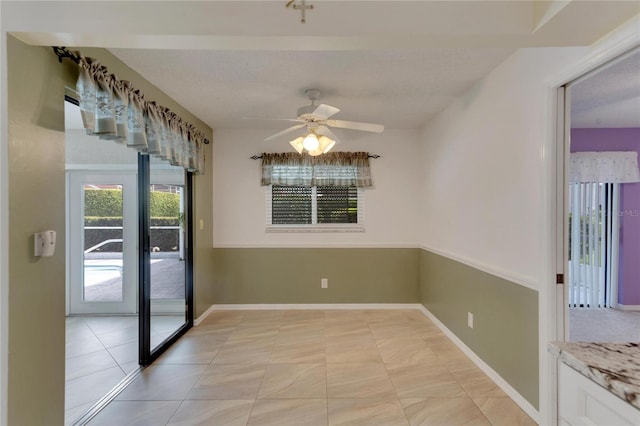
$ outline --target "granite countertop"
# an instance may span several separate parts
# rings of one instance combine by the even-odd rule
[[[566,364],[640,410],[640,343],[594,343],[572,342],[554,342],[549,345],[549,351]]]

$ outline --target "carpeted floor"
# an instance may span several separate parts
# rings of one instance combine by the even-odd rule
[[[640,342],[640,311],[624,311],[611,309],[569,308],[569,341],[597,342]]]

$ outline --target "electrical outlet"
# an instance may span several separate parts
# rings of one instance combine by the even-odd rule
[[[468,313],[468,327],[473,329],[474,327],[474,318],[473,313],[469,312]]]
[[[328,279],[326,278],[322,278],[321,281],[321,288],[325,289],[328,288]]]

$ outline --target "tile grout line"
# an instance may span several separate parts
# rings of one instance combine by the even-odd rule
[[[381,357],[383,366],[392,385],[395,391],[396,397],[397,399],[403,414],[407,423],[407,425],[411,425],[410,424],[409,418],[400,398],[396,385],[391,378],[391,376],[387,368],[387,364],[384,360],[380,351],[380,349],[376,340],[376,347],[377,347]],[[413,325],[411,325],[411,328],[414,329]]]
[[[478,404],[474,398],[465,388],[459,381],[456,376],[451,370],[448,363],[444,362],[445,367],[449,373],[453,377],[457,384],[462,390],[469,399],[482,415],[485,420],[493,426],[494,424],[489,418]],[[492,397],[480,397],[488,399]],[[490,378],[488,378],[491,382],[495,384]],[[510,399],[506,394],[505,397]],[[475,399],[480,398],[479,396]]]
[[[183,399],[168,419],[166,423],[165,422],[165,426],[170,424],[172,419],[173,419],[180,409],[184,403],[185,401],[185,399]]]
[[[254,410],[257,401],[260,388],[262,385],[263,380],[264,382],[264,373],[259,386],[253,399],[253,402],[247,418],[246,425],[248,426]],[[242,320],[244,320],[244,315],[243,315],[240,321],[234,326],[234,330],[230,333],[225,342],[225,346],[235,331],[237,331],[238,324],[242,323]],[[220,350],[224,349],[224,344],[223,346]],[[212,364],[215,359],[215,356],[213,361],[212,359]],[[265,374],[266,372],[266,366],[265,368]]]
[[[190,387],[189,390],[186,391],[182,400],[168,419],[165,425],[168,425],[175,416],[179,410],[186,400],[186,399],[191,391],[196,385],[206,370],[208,366],[205,366],[199,376],[193,383]],[[205,365],[203,364],[188,364],[185,363],[181,364],[173,364],[176,365]],[[167,364],[170,365],[172,364]]]
[[[115,364],[115,366],[96,371],[68,380],[65,377],[65,390],[69,382],[82,379],[94,374],[100,373],[117,366],[119,369],[125,376],[122,380],[124,381],[127,377],[127,372],[122,367],[122,366],[114,357],[95,330],[91,326],[85,317],[78,317],[82,322],[83,326],[91,332],[93,337],[98,341],[102,348],[95,351],[82,354],[67,358],[65,353],[65,362],[69,359],[71,359],[101,352],[105,352],[112,359]],[[94,404],[80,416],[74,419],[67,419],[65,415],[65,424],[75,425],[80,420],[84,418],[102,399],[106,397],[106,395],[92,403]],[[65,413],[70,410],[77,407],[67,407],[65,403]],[[66,318],[65,321],[65,345],[67,340],[66,331]],[[107,395],[114,389],[112,388]],[[120,385],[117,383],[116,387]]]

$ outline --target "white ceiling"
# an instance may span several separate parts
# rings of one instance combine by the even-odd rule
[[[571,126],[575,128],[640,128],[640,48],[622,58],[613,61],[593,74],[571,86]]]
[[[301,24],[299,12],[285,8],[285,0],[235,1],[137,1],[115,2],[71,1],[2,1],[2,28],[31,44],[105,47],[212,127],[240,127],[283,128],[282,123],[259,120],[243,120],[242,117],[293,118],[298,107],[307,104],[304,94],[306,88],[318,88],[324,93],[319,101],[342,108],[336,119],[379,122],[390,128],[417,128],[496,66],[516,49],[521,47],[588,46],[636,14],[640,13],[640,1],[527,1],[384,1],[308,0],[315,8],[307,14],[307,23]]]
[[[320,103],[326,103],[342,109],[334,118],[381,123],[388,128],[420,128],[427,118],[440,111],[513,52],[513,48],[430,48],[417,50],[331,51],[184,51],[112,49],[113,53],[203,120],[217,127],[262,127],[285,128],[288,124],[276,121],[247,120],[242,117],[267,118],[295,118],[298,107],[309,104],[304,89],[316,88],[321,90]]]

